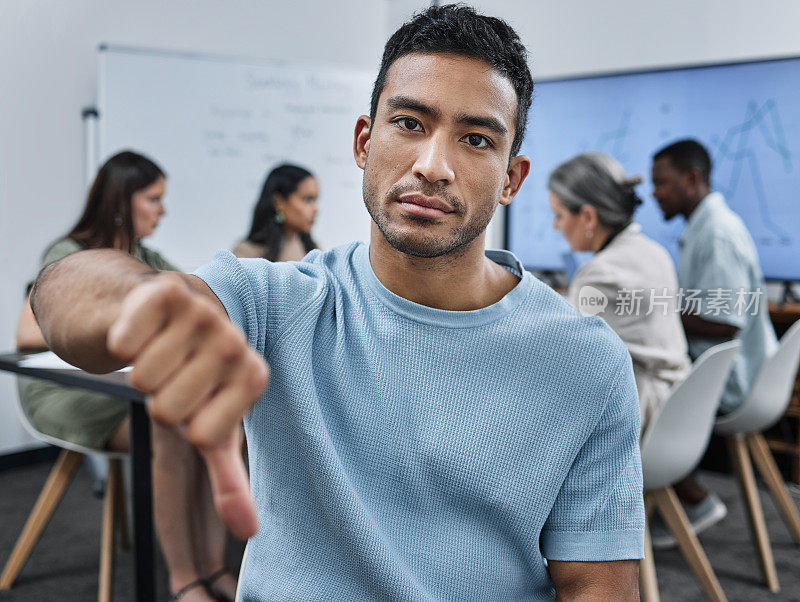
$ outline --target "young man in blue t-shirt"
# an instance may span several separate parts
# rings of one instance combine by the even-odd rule
[[[373,221],[370,242],[310,254],[300,263],[273,264],[263,260],[237,260],[225,251],[191,277],[154,273],[126,257],[106,252],[84,252],[49,269],[38,282],[32,303],[52,349],[87,369],[106,370],[133,363],[132,383],[151,395],[152,418],[180,427],[206,459],[218,509],[235,534],[249,538],[239,595],[245,600],[451,600],[637,599],[638,559],[642,557],[644,524],[638,444],[639,412],[630,359],[620,340],[597,318],[582,318],[562,298],[525,272],[510,252],[484,252],[485,229],[497,205],[508,205],[529,173],[530,159],[518,155],[533,86],[521,41],[508,25],[462,6],[432,7],[399,29],[387,43],[368,116],[358,118],[354,139],[354,159],[364,171],[363,196]],[[254,503],[233,436],[244,415]],[[272,381],[264,394],[267,360]],[[78,328],[90,316],[90,329]]]

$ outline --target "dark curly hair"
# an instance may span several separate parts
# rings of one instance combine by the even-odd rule
[[[710,155],[704,146],[694,139],[684,139],[672,143],[656,152],[653,157],[653,160],[667,158],[675,169],[682,173],[686,173],[692,170],[697,170],[700,175],[702,180],[706,185],[710,185],[710,176],[712,168],[712,163]]]

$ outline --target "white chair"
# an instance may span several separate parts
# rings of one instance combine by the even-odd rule
[[[706,449],[711,434],[718,405],[733,361],[741,345],[740,341],[729,341],[709,349],[698,358],[685,380],[674,386],[666,400],[652,419],[641,441],[641,451],[647,523],[654,509],[658,510],[672,534],[709,600],[722,601],[727,599],[671,485],[686,477],[697,465]],[[642,599],[648,602],[656,602],[659,598],[648,525],[645,536],[645,558],[640,566]]]
[[[98,601],[108,602],[112,599],[115,532],[119,527],[121,544],[124,549],[130,548],[121,462],[128,453],[103,451],[78,445],[41,433],[33,427],[21,405],[17,402],[17,412],[21,422],[31,436],[46,443],[63,448],[28,518],[0,577],[0,591],[10,589],[27,561],[43,530],[51,518],[80,462],[86,455],[100,455],[108,460],[108,470],[104,495],[98,591]]]
[[[796,322],[782,337],[777,351],[765,361],[758,374],[749,396],[739,408],[717,419],[714,432],[725,437],[747,510],[751,532],[768,588],[774,593],[779,591],[780,587],[750,458],[754,461],[761,474],[797,543],[800,544],[800,517],[777,467],[762,433],[773,425],[783,416],[790,401],[800,362],[800,322]]]

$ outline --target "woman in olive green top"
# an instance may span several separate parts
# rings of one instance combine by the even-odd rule
[[[153,422],[153,484],[155,524],[169,573],[169,585],[175,599],[208,601],[216,599],[234,600],[236,578],[224,568],[226,530],[214,511],[210,488],[203,464],[189,445],[176,433]],[[47,249],[42,259],[41,268],[68,255],[85,249],[112,248],[124,251],[157,270],[176,270],[161,255],[141,244],[141,240],[152,234],[165,212],[162,200],[165,189],[165,174],[154,162],[136,153],[125,151],[110,158],[101,168],[92,186],[82,215],[73,229]],[[126,402],[104,395],[42,381],[20,379],[20,400],[28,419],[40,432],[90,448],[121,450],[129,449],[128,407]],[[47,349],[28,301],[24,307],[17,331],[17,347],[22,350]]]

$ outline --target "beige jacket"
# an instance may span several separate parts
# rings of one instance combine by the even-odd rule
[[[305,248],[299,236],[295,235],[286,239],[283,244],[277,261],[300,261],[305,257],[306,253]],[[248,240],[243,240],[232,249],[232,253],[239,258],[261,258],[265,257],[266,251],[266,246],[251,242]]]
[[[585,314],[587,306],[581,307],[581,299],[598,293],[584,287],[593,287],[609,300],[603,312],[595,314],[603,318],[627,346],[632,358],[639,397],[643,432],[650,418],[666,398],[671,387],[685,378],[691,365],[687,350],[687,344],[677,307],[676,295],[678,288],[676,272],[672,259],[662,246],[641,233],[641,225],[633,223],[617,235],[606,248],[599,252],[577,272],[569,287],[568,300]]]

